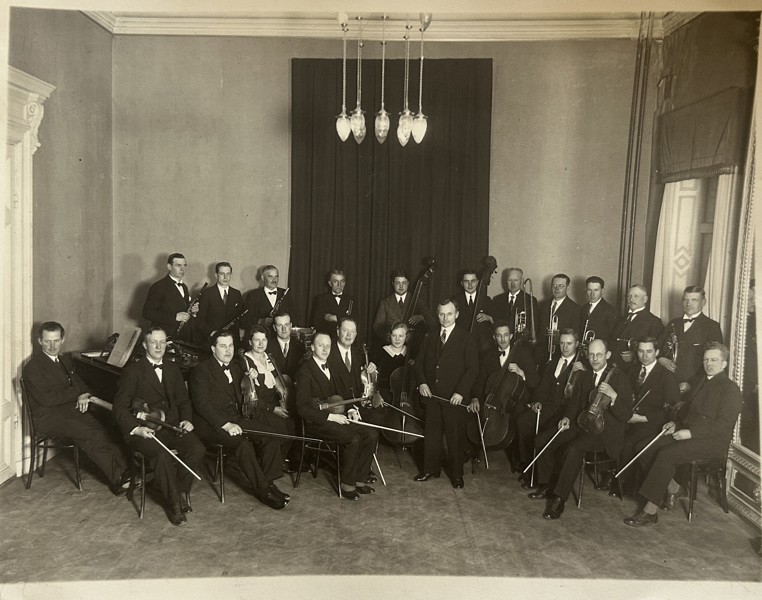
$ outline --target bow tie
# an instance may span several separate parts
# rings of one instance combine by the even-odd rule
[[[174,284],[180,287],[184,286],[182,282],[174,281],[173,279]]]
[[[222,365],[222,369],[225,371],[230,371],[230,366],[229,364],[227,365]]]
[[[277,289],[274,291],[267,291],[268,294],[273,295],[277,295]]]
[[[327,364],[328,363],[324,363],[320,365],[323,370],[328,371],[329,369],[329,368]]]
[[[156,369],[162,369],[163,367],[163,365],[161,364],[153,364],[153,368]]]
[[[341,298],[342,296],[342,294],[334,294],[332,295],[336,298]]]
[[[505,357],[506,356],[506,352],[508,351],[504,350],[502,351],[501,351],[500,355],[501,357]]]
[[[684,318],[682,319],[683,323],[691,323],[698,317],[694,317],[690,318]]]

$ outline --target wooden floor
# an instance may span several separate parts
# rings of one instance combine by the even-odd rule
[[[526,498],[502,453],[492,453],[489,472],[480,464],[474,474],[467,470],[465,490],[454,490],[445,477],[423,483],[411,481],[417,470],[412,455],[390,447],[381,447],[378,455],[388,485],[376,484],[377,493],[353,503],[336,497],[329,471],[321,470],[316,480],[307,475],[295,491],[285,479],[280,484],[293,498],[286,510],[274,511],[257,502],[247,491],[235,466],[229,472],[225,505],[208,479],[195,485],[188,525],[173,528],[155,499],[150,497],[143,521],[125,498],[114,498],[86,462],[81,493],[72,483],[73,465],[67,454],[52,459],[44,479],[36,478],[28,491],[20,480],[12,480],[0,488],[1,513],[0,598],[127,597],[159,597],[170,583],[174,593],[186,588],[185,597],[211,597],[226,588],[226,598],[274,586],[273,597],[390,598],[397,587],[409,597],[510,597],[571,597],[576,589],[585,597],[660,597],[672,588],[684,595],[687,582],[697,584],[698,590],[733,598],[760,591],[760,557],[752,550],[752,540],[758,533],[732,514],[726,516],[701,485],[692,523],[688,523],[683,509],[661,514],[657,525],[636,530],[621,523],[637,507],[634,499],[621,501],[586,484],[581,510],[569,503],[560,521],[542,519],[543,503]]]

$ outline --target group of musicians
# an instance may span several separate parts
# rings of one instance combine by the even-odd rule
[[[627,291],[628,312],[622,316],[604,299],[604,281],[595,275],[586,280],[587,302],[580,306],[566,295],[571,278],[561,273],[551,279],[552,296],[539,304],[526,286],[522,269],[508,269],[505,293],[488,298],[484,272],[463,270],[459,290],[430,310],[420,301],[420,286],[431,273],[430,267],[410,290],[410,277],[401,270],[391,274],[392,293],[380,301],[371,330],[387,343],[371,353],[357,344],[358,324],[353,315],[354,299],[343,291],[347,281],[341,269],[330,272],[327,292],[313,299],[310,325],[314,333],[305,340],[294,334],[290,291],[279,287],[278,269],[270,264],[261,270],[263,287],[245,295],[229,285],[233,268],[226,261],[215,265],[217,283],[192,299],[184,281],[187,259],[177,252],[167,257],[168,274],[150,287],[142,315],[150,322],[142,340],[144,355],[124,367],[113,402],[114,417],[127,447],[154,461],[154,482],[164,499],[169,520],[176,526],[187,522],[192,482],[201,473],[207,448],[224,447],[232,451],[256,498],[273,509],[283,509],[291,498],[274,484],[284,473],[298,470],[300,442],[308,438],[330,441],[341,447],[340,492],[351,502],[374,493],[372,464],[380,433],[407,445],[423,437],[423,469],[413,478],[420,483],[440,477],[443,467],[455,489],[464,488],[463,463],[508,444],[510,461],[530,499],[545,501],[543,517],[558,520],[588,452],[601,450],[613,461],[620,490],[639,494],[643,508],[623,522],[634,527],[656,523],[659,507],[670,510],[685,491],[675,479],[677,467],[694,459],[724,458],[741,405],[739,387],[727,377],[728,354],[718,323],[704,315],[705,290],[690,286],[683,291],[683,314],[666,324],[647,310],[648,290],[640,284]],[[122,494],[131,483],[131,463],[103,425],[86,411],[95,399],[63,353],[64,327],[52,320],[39,327],[40,352],[25,365],[23,375],[35,424],[40,433],[69,436],[107,476],[114,494]],[[166,356],[168,341],[205,339],[211,354],[191,370],[186,386],[181,368]],[[492,445],[494,426],[500,428],[500,445]]]

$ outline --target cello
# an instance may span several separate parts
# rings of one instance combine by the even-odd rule
[[[407,446],[417,441],[424,432],[424,428],[419,407],[419,397],[415,382],[410,373],[413,361],[405,361],[403,366],[394,370],[390,376],[390,385],[392,396],[392,406],[397,408],[404,412],[393,410],[387,413],[388,426],[410,434],[395,434],[384,432],[382,434],[386,440],[393,444]]]

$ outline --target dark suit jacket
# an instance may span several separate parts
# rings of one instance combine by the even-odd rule
[[[626,364],[621,360],[620,353],[629,349],[628,344],[630,340],[646,337],[653,337],[658,339],[664,328],[663,324],[660,319],[651,313],[647,309],[643,309],[636,314],[628,324],[627,319],[627,314],[619,318],[612,334],[612,340],[609,341],[609,347],[612,353],[611,360],[619,366]]]
[[[487,392],[486,387],[486,383],[491,374],[500,370],[500,353],[495,343],[493,347],[484,352],[480,353],[479,362],[479,373],[476,382],[472,391],[472,397],[484,398]],[[534,388],[538,385],[539,381],[536,365],[529,350],[521,342],[516,346],[514,354],[511,358],[511,362],[514,363],[524,371],[526,377],[525,382],[530,389]],[[514,350],[513,345],[509,350],[509,354]],[[527,395],[525,400],[529,401],[529,395]]]
[[[335,340],[338,323],[325,320],[324,315],[329,314],[335,315],[339,318],[346,315],[350,315],[358,319],[361,313],[354,297],[346,293],[342,294],[341,300],[338,305],[332,292],[328,292],[314,297],[310,323],[318,332],[327,333]],[[362,330],[358,320],[358,331]],[[351,302],[351,313],[349,312],[350,307]]]
[[[401,309],[396,299],[396,294],[392,294],[384,298],[379,302],[373,324],[373,331],[380,339],[386,341],[392,325],[397,322],[402,320],[412,301],[412,292],[408,290],[403,307]],[[434,318],[430,311],[419,300],[411,315],[420,315],[424,318],[425,326],[423,327],[424,333],[435,326]]]
[[[716,447],[720,450],[724,450],[730,443],[736,421],[741,409],[741,397],[740,390],[737,384],[730,380],[725,372],[721,372],[708,381],[703,371],[691,380],[691,389],[688,393],[690,405],[686,416],[682,421],[681,426],[690,430],[692,439],[702,440],[708,447]]]
[[[539,340],[535,348],[535,354],[536,362],[541,365],[548,361],[549,357],[547,350],[548,338],[546,333],[550,323],[550,313],[553,301],[553,296],[539,303],[539,319],[540,328],[538,331]],[[561,305],[557,308],[556,315],[558,318],[558,331],[568,328],[575,329],[581,336],[581,331],[578,330],[579,324],[580,307],[572,300],[567,296]]]
[[[179,289],[169,275],[168,275],[151,285],[144,304],[142,316],[150,322],[151,326],[160,326],[166,333],[171,338],[181,322],[176,321],[176,313],[186,311],[191,300],[187,286],[183,283],[183,296],[180,295]],[[189,322],[183,328],[180,334],[180,339],[188,340],[192,338],[191,332],[193,323]]]
[[[364,353],[359,349],[353,346],[350,350],[351,354],[351,371],[347,370],[344,360],[344,349],[340,348],[338,344],[333,344],[328,358],[328,362],[335,389],[335,393],[340,395],[345,399],[362,397],[364,387],[361,378],[361,369],[365,363]]]
[[[199,301],[199,310],[195,319],[195,324],[201,336],[205,339],[214,331],[221,329],[244,310],[241,291],[229,286],[227,304],[223,303],[217,284],[205,290]],[[234,338],[238,339],[238,328],[241,324],[240,320],[234,328]]]
[[[661,365],[656,363],[642,385],[638,386],[637,381],[642,365],[636,362],[631,367],[629,371],[629,379],[631,387],[635,395],[633,405],[648,392],[648,394],[634,412],[646,417],[651,424],[662,424],[667,420],[664,408],[665,404],[674,405],[680,398],[679,384],[673,373]]]
[[[114,403],[114,414],[118,426],[127,440],[133,428],[141,425],[132,413],[133,407],[140,408],[145,401],[150,409],[162,410],[165,414],[167,423],[177,426],[181,420],[191,421],[193,416],[192,407],[180,368],[174,363],[163,359],[163,381],[160,382],[153,366],[146,357],[141,357],[138,361],[131,363],[124,367],[118,383]]]
[[[75,373],[72,361],[67,356],[59,355],[59,359],[69,374],[69,378],[61,367],[41,352],[34,354],[24,367],[22,373],[31,411],[38,428],[44,432],[46,421],[56,419],[61,412],[70,413],[75,408],[79,395],[89,392],[88,387],[80,377]]]
[[[473,336],[456,324],[443,347],[439,337],[439,329],[428,333],[425,338],[416,361],[416,380],[418,385],[427,383],[433,394],[449,399],[453,393],[457,393],[467,400],[478,375],[479,369],[476,341]]]
[[[600,435],[606,451],[609,456],[618,458],[621,452],[623,444],[626,424],[632,415],[632,391],[626,374],[620,369],[615,369],[608,382],[618,395],[615,402],[604,411],[604,428]],[[589,367],[582,375],[581,384],[583,407],[583,413],[590,407],[590,395],[594,388],[594,374]],[[602,383],[613,365],[608,365],[601,380]]]
[[[292,335],[288,343],[288,355],[284,357],[279,343],[277,337],[274,336],[269,339],[267,347],[267,352],[272,356],[272,360],[283,375],[288,375],[291,379],[295,381],[295,376],[304,356],[304,346],[299,340],[297,336]]]
[[[703,350],[705,343],[713,341],[723,342],[723,338],[719,324],[702,313],[700,313],[687,332],[683,332],[683,326],[682,317],[670,321],[660,337],[661,356],[665,356],[666,342],[673,330],[677,333],[678,349],[675,374],[679,382],[689,381],[696,373],[703,374]]]
[[[229,366],[233,384],[229,383],[225,372],[216,359],[212,356],[199,363],[192,371],[189,382],[190,394],[196,420],[195,424],[203,438],[204,429],[219,433],[222,426],[229,422],[238,422],[240,415],[239,410],[242,399],[240,384],[243,375],[242,370],[237,361],[232,361]]]
[[[255,324],[269,317],[273,307],[270,303],[266,295],[266,291],[263,287],[252,290],[247,293],[245,300],[245,307],[248,311],[243,320],[244,322],[242,326],[247,330]],[[291,317],[293,322],[296,322],[296,317],[293,312],[293,298],[291,289],[286,295],[284,288],[277,287],[276,290],[276,304],[285,294],[285,298],[279,307],[279,311],[288,313]]]
[[[500,320],[506,321],[510,324],[512,331],[515,324],[515,317],[518,312],[526,311],[527,315],[527,329],[531,326],[529,319],[530,315],[534,315],[535,329],[538,336],[541,334],[540,328],[539,313],[537,299],[532,295],[530,305],[530,295],[523,291],[519,291],[514,304],[513,309],[509,311],[509,293],[502,293],[492,298],[492,303],[493,317],[495,321]]]
[[[329,412],[318,409],[318,403],[324,401],[330,396],[336,394],[333,378],[329,380],[312,357],[303,363],[297,372],[296,379],[296,385],[297,389],[296,398],[297,413],[305,420],[316,424],[322,424],[327,421]]]
[[[563,357],[559,355],[557,359],[549,362],[534,392],[533,401],[541,403],[543,415],[549,414],[556,415],[556,421],[565,415],[573,422],[576,417],[582,409],[581,402],[582,398],[581,385],[574,386],[574,395],[567,401],[564,395],[564,390],[569,378],[574,361],[574,355],[568,360],[568,364],[559,374],[558,380],[555,376],[555,371],[559,363],[563,361]]]
[[[583,336],[586,320],[587,322],[587,331],[595,331],[595,339],[602,339],[611,345],[613,338],[613,334],[618,318],[617,310],[603,298],[602,298],[591,314],[589,313],[590,305],[589,303],[580,306],[580,319],[577,331]]]

